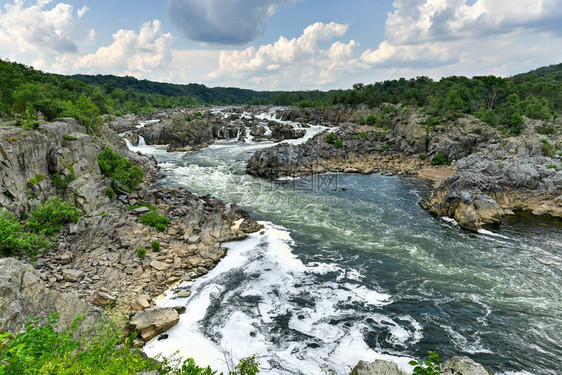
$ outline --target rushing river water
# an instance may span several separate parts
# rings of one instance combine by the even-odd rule
[[[265,225],[265,230],[240,242],[227,244],[230,253],[209,274],[190,283],[193,294],[190,299],[176,299],[171,291],[159,304],[166,306],[186,305],[187,310],[176,327],[171,329],[167,340],[149,342],[144,348],[150,355],[179,353],[194,358],[198,364],[226,370],[226,363],[256,353],[264,374],[317,374],[331,370],[338,374],[348,374],[358,360],[390,359],[409,371],[407,363],[412,358],[426,358],[428,349],[437,351],[443,359],[458,355],[468,355],[494,372],[507,373],[560,374],[562,355],[562,229],[560,222],[514,217],[492,232],[470,233],[445,220],[432,216],[417,205],[429,189],[428,182],[414,178],[348,174],[326,175],[274,183],[244,175],[246,162],[256,150],[271,145],[225,141],[195,153],[166,153],[164,148],[145,146],[131,148],[156,156],[166,175],[165,184],[185,187],[196,193],[213,195],[229,203],[237,202]],[[307,128],[307,138],[322,131],[322,127]]]

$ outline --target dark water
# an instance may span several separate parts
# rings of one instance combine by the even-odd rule
[[[167,175],[166,183],[184,186],[195,192],[208,193],[229,202],[238,202],[255,218],[268,222],[265,234],[255,234],[245,241],[231,245],[229,254],[216,270],[193,284],[194,297],[188,300],[170,300],[164,303],[188,305],[179,325],[170,331],[170,340],[147,344],[148,353],[182,351],[200,362],[221,366],[224,351],[236,359],[256,352],[264,373],[317,373],[331,369],[339,374],[348,372],[359,359],[387,358],[403,364],[412,358],[425,358],[429,350],[436,351],[444,358],[466,354],[495,372],[521,372],[535,374],[561,374],[562,344],[562,227],[559,221],[538,220],[522,216],[510,218],[500,227],[477,233],[468,232],[421,209],[418,203],[430,188],[425,181],[412,178],[342,174],[276,184],[243,175],[245,162],[260,145],[227,142],[189,155],[169,154],[150,148],[142,150],[154,154],[162,162]]]

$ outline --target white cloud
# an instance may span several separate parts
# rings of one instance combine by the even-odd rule
[[[90,35],[90,31],[87,23],[74,18],[72,5],[59,3],[47,11],[46,7],[52,0],[39,0],[26,8],[23,0],[14,0],[14,3],[5,4],[0,11],[0,43],[3,55],[17,60],[30,61],[39,65],[50,62],[58,55],[78,52],[78,47],[76,43],[87,40]]]
[[[293,5],[299,0],[239,0],[235,1],[229,0],[169,0],[167,8],[168,15],[171,20],[183,33],[186,38],[201,42],[223,44],[240,44],[250,42],[265,29],[267,20],[281,7]]]
[[[171,46],[174,39],[170,33],[163,34],[160,21],[157,20],[143,24],[138,33],[132,30],[120,30],[113,35],[113,42],[108,46],[100,48],[94,53],[76,57],[68,56],[58,61],[59,68],[68,67],[76,71],[95,73],[129,74],[130,75],[141,76],[159,69],[157,65],[171,60]]]
[[[77,11],[78,18],[82,18],[90,8],[86,7],[88,6],[83,6],[82,8]]]
[[[241,50],[223,51],[220,56],[220,68],[208,76],[209,78],[234,77],[249,79],[249,82],[261,85],[267,82],[284,82],[292,84],[296,80],[302,83],[316,82],[321,71],[325,80],[343,68],[349,64],[358,46],[357,42],[353,40],[346,44],[340,41],[336,41],[327,49],[320,48],[320,44],[345,35],[350,26],[333,22],[326,24],[318,22],[304,29],[303,34],[297,38],[288,39],[282,36],[273,44],[262,45],[258,49],[251,47]]]
[[[512,34],[518,30],[526,30],[532,33],[537,33],[546,28],[559,34],[561,25],[552,27],[552,20],[562,18],[562,0],[478,0],[469,6],[466,0],[394,0],[394,12],[388,14],[385,26],[386,38],[375,51],[368,50],[364,55],[364,62],[373,65],[386,65],[408,60],[421,66],[427,64],[436,66],[449,64],[460,61],[460,54],[470,48],[473,43],[479,43],[479,47],[493,53],[497,52],[478,42],[494,35]],[[517,40],[513,40],[513,45],[517,45]]]

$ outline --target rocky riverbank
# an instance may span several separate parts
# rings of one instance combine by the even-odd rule
[[[7,294],[6,304],[2,303],[2,315],[7,317],[0,327],[0,331],[18,329],[29,315],[45,316],[45,312],[66,309],[53,300],[74,301],[64,305],[83,306],[84,302],[102,307],[119,303],[137,311],[149,308],[153,298],[180,281],[206,274],[227,253],[221,243],[242,239],[249,233],[259,230],[260,226],[249,218],[247,213],[234,205],[227,206],[222,202],[207,196],[199,196],[182,189],[161,187],[156,181],[160,176],[156,160],[129,151],[124,142],[115,132],[106,128],[101,136],[92,136],[73,119],[60,119],[53,123],[42,124],[37,130],[26,130],[11,126],[0,126],[0,209],[10,211],[18,217],[23,217],[33,207],[49,197],[57,195],[75,204],[83,213],[78,223],[64,227],[54,239],[52,248],[41,252],[32,259],[22,253],[19,257],[26,265],[20,276],[5,276],[3,282],[9,284],[24,279],[23,284],[37,283],[40,279],[44,292],[28,291],[21,285],[11,285],[16,292]],[[113,195],[111,180],[102,174],[98,165],[97,155],[105,145],[145,169],[145,182],[133,192],[119,191]],[[169,223],[163,232],[140,223],[140,215],[152,211],[168,218]],[[51,181],[55,174],[69,182],[63,189]],[[30,303],[29,298],[45,293],[45,298]],[[19,269],[10,262],[3,259],[5,267]],[[148,249],[144,257],[139,257],[138,248]],[[159,244],[157,251],[151,250],[153,241]],[[187,296],[189,291],[183,291],[182,296]],[[27,272],[29,266],[33,271]]]
[[[278,113],[281,119],[327,123],[338,126],[336,130],[318,135],[299,146],[281,144],[272,148],[258,151],[248,162],[247,173],[260,177],[273,178],[331,171],[351,173],[377,173],[413,175],[438,181],[433,190],[422,202],[422,207],[437,215],[454,218],[465,229],[476,230],[487,224],[499,224],[503,216],[518,211],[526,211],[536,215],[546,215],[562,218],[562,161],[560,152],[562,148],[561,121],[550,122],[527,120],[524,131],[518,136],[508,136],[504,130],[494,128],[471,116],[467,116],[448,121],[431,119],[422,110],[388,104],[374,109],[363,107],[336,107],[325,110],[292,108]]]

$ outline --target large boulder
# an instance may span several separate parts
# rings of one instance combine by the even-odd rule
[[[149,308],[134,315],[130,322],[132,330],[138,332],[144,341],[148,341],[159,334],[164,332],[176,325],[179,321],[179,314],[172,308]]]
[[[12,258],[0,259],[0,332],[18,332],[23,328],[29,317],[38,317],[44,319],[51,313],[58,312],[59,316],[58,328],[63,329],[69,328],[74,319],[79,315],[84,315],[79,330],[86,330],[94,326],[100,315],[100,310],[89,305],[73,295],[47,289],[40,279],[40,274],[32,267]]]
[[[487,371],[481,364],[474,361],[468,357],[464,356],[460,356],[451,358],[442,363],[441,368],[442,369],[441,373],[444,375],[490,375]]]
[[[395,363],[388,361],[380,360],[376,360],[373,362],[359,361],[352,371],[351,375],[401,375],[403,374]]]

